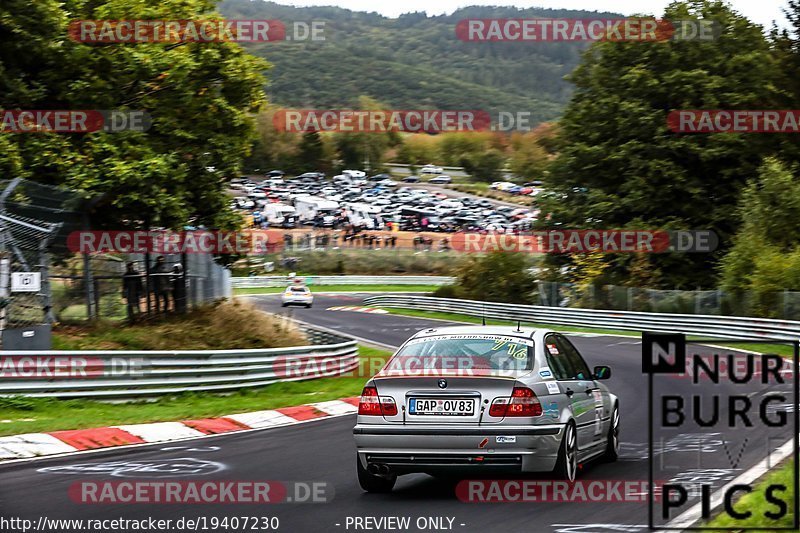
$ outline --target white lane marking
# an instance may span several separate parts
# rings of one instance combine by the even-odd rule
[[[331,415],[342,415],[354,413],[358,411],[357,407],[349,403],[338,400],[329,401],[309,404],[312,406],[321,411]]]
[[[252,428],[262,428],[273,427],[292,424],[296,422],[296,420],[275,410],[264,410],[254,412],[242,413],[225,416],[228,418]]]
[[[793,453],[794,445],[794,440],[790,439],[780,447],[771,455],[763,459],[758,463],[725,485],[721,487],[711,495],[710,502],[710,507],[713,511],[723,503],[724,496],[727,490],[734,485],[741,484],[751,484],[767,473],[770,469],[779,464]],[[701,519],[702,507],[702,502],[699,502],[666,524],[665,527],[674,528],[688,528]]]
[[[133,444],[128,445],[104,448],[98,448],[87,450],[77,450],[61,453],[59,452],[51,455],[3,460],[0,466],[16,463],[29,462],[43,459],[62,458],[80,454],[81,455],[87,455],[95,453],[107,452],[110,450],[118,451],[159,445],[164,443],[155,442],[151,443]],[[236,436],[246,433],[261,431],[278,430],[280,426],[272,427],[245,429],[238,431],[189,437],[185,438],[177,439],[177,441],[190,441],[204,439],[227,437]],[[328,416],[299,421],[296,420],[292,422],[291,426],[330,420],[336,418],[350,415],[328,415]]]
[[[375,314],[388,314],[388,311],[381,309],[369,307],[349,306],[336,306],[327,308],[328,311],[342,311],[355,312]]]
[[[554,532],[559,533],[600,533],[611,532],[634,533],[641,531],[648,530],[650,526],[644,525],[610,524],[602,523],[597,524],[551,524],[551,527],[555,527]]]
[[[161,442],[201,436],[203,433],[187,426],[180,422],[162,422],[158,423],[111,426],[123,430],[148,442]]]
[[[4,437],[0,437],[0,459],[10,459],[27,458],[78,451],[76,448],[66,443],[51,435],[43,433],[30,433]]]

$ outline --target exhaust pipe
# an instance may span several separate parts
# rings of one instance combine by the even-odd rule
[[[377,475],[381,472],[378,465],[374,463],[371,463],[367,465],[367,470],[370,474]]]
[[[390,475],[391,471],[388,465],[384,464],[380,465],[380,474],[387,476]]]

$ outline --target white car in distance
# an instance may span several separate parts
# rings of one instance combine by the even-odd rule
[[[438,175],[443,173],[444,171],[442,167],[437,166],[429,164],[422,167],[421,174],[429,174]]]
[[[290,305],[300,305],[308,308],[312,307],[314,298],[313,295],[308,287],[304,285],[292,285],[287,287],[282,294],[282,306],[286,307]]]

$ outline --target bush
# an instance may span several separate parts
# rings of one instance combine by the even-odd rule
[[[465,298],[480,300],[510,303],[532,303],[535,286],[535,278],[530,272],[530,259],[528,255],[520,253],[495,252],[487,255],[472,257],[462,266],[455,271],[458,279],[455,290]]]
[[[118,324],[102,323],[77,327],[63,327],[55,331],[54,348],[63,350],[101,349],[160,350],[251,349],[307,345],[306,336],[290,323],[280,318],[261,312],[250,304],[236,299],[232,302],[222,302],[197,308],[184,315],[170,315],[161,319],[124,326]]]
[[[464,297],[464,296],[460,288],[456,285],[444,285],[437,288],[432,294],[433,297],[455,299],[460,299]]]

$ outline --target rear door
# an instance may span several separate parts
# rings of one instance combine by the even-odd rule
[[[591,446],[602,432],[602,402],[598,412],[595,392],[597,388],[591,373],[576,348],[562,334],[552,333],[545,336],[545,352],[551,369],[559,382],[571,405],[577,428],[579,448],[584,449]]]

